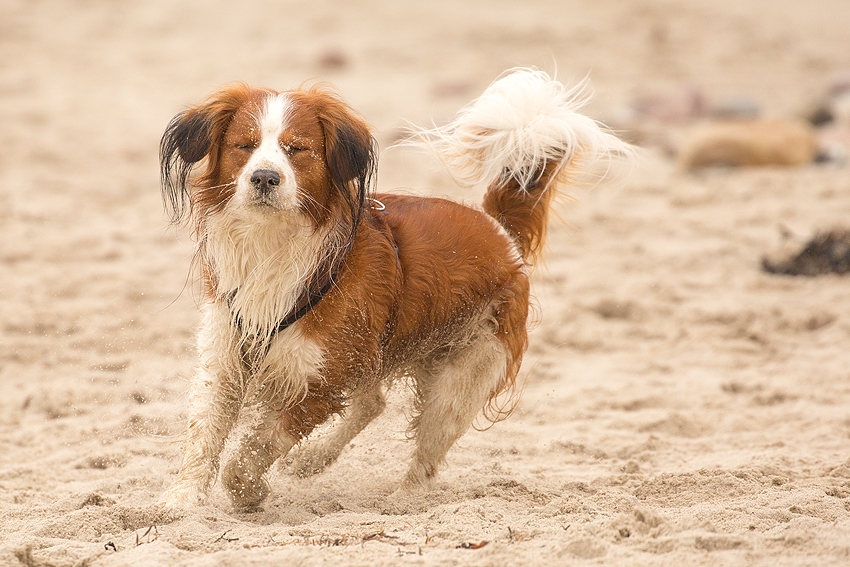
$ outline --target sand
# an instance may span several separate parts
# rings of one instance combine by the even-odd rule
[[[795,118],[825,92],[835,74],[850,70],[850,5],[844,0],[664,1],[401,2],[356,0],[337,6],[322,2],[152,0],[136,2],[2,0],[0,9],[0,565],[113,566],[172,565],[847,565],[850,557],[850,307],[847,277],[792,278],[760,272],[761,257],[850,219],[850,174],[841,164],[682,173],[662,150],[646,148],[640,163],[611,182],[573,188],[552,227],[546,263],[536,271],[537,319],[523,371],[526,388],[516,414],[486,431],[470,431],[450,453],[448,466],[433,493],[392,500],[412,447],[404,438],[410,392],[394,388],[389,409],[323,475],[300,481],[278,467],[270,475],[273,493],[256,513],[235,511],[218,485],[206,506],[166,516],[153,504],[176,474],[197,321],[196,286],[188,276],[193,244],[185,231],[169,227],[159,200],[157,155],[158,139],[171,116],[231,79],[285,90],[311,78],[330,81],[373,126],[383,151],[378,187],[476,201],[477,193],[456,189],[429,157],[403,149],[388,150],[407,121],[441,123],[512,65],[536,65],[570,81],[589,76],[597,94],[587,113],[597,119],[623,122],[631,101],[689,85],[712,101],[753,100],[767,117]],[[658,122],[653,134],[676,140],[683,125]]]

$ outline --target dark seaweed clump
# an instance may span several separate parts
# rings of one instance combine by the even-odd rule
[[[816,234],[798,254],[783,261],[774,262],[766,258],[762,258],[762,269],[767,273],[797,276],[814,276],[832,273],[839,274],[845,274],[850,273],[850,229],[839,229]]]

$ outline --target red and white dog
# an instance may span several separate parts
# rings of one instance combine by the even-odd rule
[[[483,408],[491,421],[510,413],[495,402],[500,393],[512,394],[527,341],[530,265],[544,242],[553,190],[595,159],[630,151],[628,146],[576,110],[587,100],[581,87],[570,90],[538,70],[520,69],[504,75],[448,126],[420,133],[419,140],[438,153],[461,183],[490,183],[480,210],[442,199],[370,193],[376,165],[376,144],[363,120],[336,96],[321,88],[284,92],[231,84],[172,119],[161,141],[161,166],[164,201],[175,223],[188,218],[194,229],[204,286],[203,319],[198,338],[200,360],[192,386],[187,435],[179,476],[163,497],[165,505],[183,507],[202,502],[218,473],[220,453],[243,405],[256,406],[257,415],[237,454],[222,470],[223,485],[238,507],[256,507],[270,492],[264,475],[271,465],[334,413],[345,417],[320,444],[301,448],[294,469],[301,476],[317,473],[334,461],[347,443],[384,410],[384,386],[398,376],[410,376],[415,387],[415,415],[410,427],[417,444],[403,488],[427,487],[453,445]]]

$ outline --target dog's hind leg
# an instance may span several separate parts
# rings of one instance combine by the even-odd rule
[[[435,361],[429,361],[415,372],[417,391],[416,405],[419,412],[412,422],[411,427],[415,435],[416,447],[410,467],[401,489],[412,490],[427,487],[445,461],[445,456],[454,443],[468,430],[475,418],[493,394],[498,391],[505,377],[508,361],[508,355],[502,343],[488,330],[483,330],[460,348],[454,348],[443,354]]]
[[[353,395],[350,405],[345,411],[342,421],[323,439],[315,443],[306,445],[299,453],[293,464],[293,472],[298,476],[303,478],[321,472],[338,458],[345,446],[371,422],[382,413],[386,405],[385,397],[379,383],[371,388],[359,391]]]

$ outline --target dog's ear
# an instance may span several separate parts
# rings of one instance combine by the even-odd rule
[[[225,86],[200,104],[178,114],[170,121],[162,137],[160,144],[160,166],[162,195],[166,209],[173,223],[178,223],[185,218],[187,211],[192,205],[189,184],[190,175],[197,164],[208,156],[207,171],[216,167],[222,139],[234,114],[250,95],[250,87],[240,83]]]
[[[211,121],[204,107],[194,107],[175,116],[168,125],[160,143],[160,159],[161,187],[164,204],[172,222],[177,223],[183,219],[187,208],[186,204],[189,200],[188,191],[188,179],[195,165],[205,157],[209,151],[212,142],[211,133]]]
[[[359,223],[364,206],[364,202],[370,191],[377,167],[377,144],[364,120],[357,116],[351,108],[335,96],[325,91],[314,88],[312,92],[318,105],[318,118],[323,130],[325,145],[325,158],[334,187],[350,210],[354,231]]]

